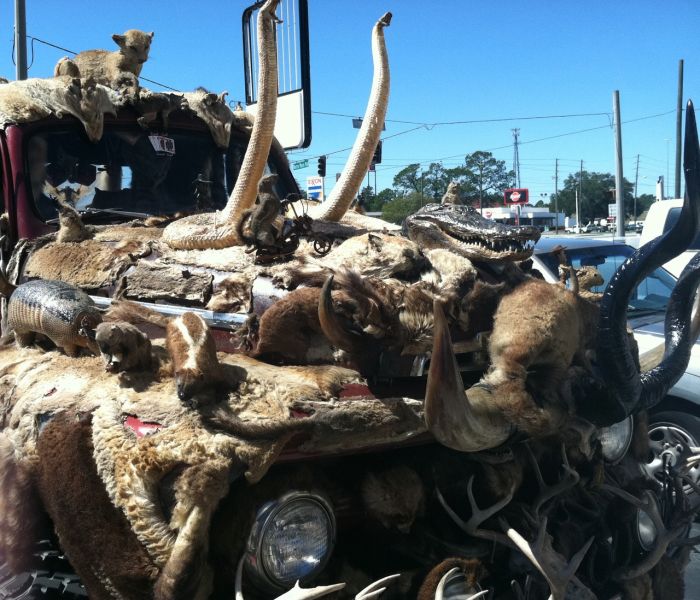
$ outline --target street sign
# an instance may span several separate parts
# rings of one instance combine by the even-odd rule
[[[608,204],[608,216],[611,217],[617,217],[617,204],[615,203],[611,203],[613,204]]]
[[[527,204],[529,200],[529,190],[526,188],[513,188],[504,190],[504,205],[513,204]]]
[[[309,161],[308,163],[308,159],[303,159],[305,160],[297,161],[292,163],[292,168],[295,170],[301,169],[307,167],[308,167]]]
[[[324,201],[323,188],[323,178],[316,176],[307,177],[307,192],[308,198],[320,201]]]

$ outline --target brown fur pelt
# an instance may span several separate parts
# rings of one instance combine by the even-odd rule
[[[554,434],[559,430],[567,416],[569,408],[559,396],[559,390],[575,358],[582,363],[586,363],[585,350],[589,345],[595,322],[589,320],[597,312],[596,307],[567,290],[533,278],[503,297],[496,312],[489,347],[491,368],[482,381],[485,387],[473,387],[467,394],[487,394],[508,420],[522,430],[536,437]],[[531,394],[530,389],[537,389],[538,403]],[[532,310],[533,306],[539,307],[535,314]]]
[[[387,529],[395,528],[403,533],[409,533],[414,521],[423,512],[425,503],[425,490],[424,485],[417,473],[405,464],[386,469],[368,472],[360,484],[363,503],[369,516],[377,520],[381,525]]]
[[[682,600],[685,596],[685,591],[684,570],[687,565],[691,548],[684,548],[679,551],[674,558],[664,555],[651,572],[652,582],[655,600]]]
[[[319,288],[300,288],[290,293],[272,305],[260,318],[258,329],[258,342],[251,356],[258,359],[280,364],[299,364],[332,363],[334,359],[332,347],[321,330],[318,315],[320,292]]]
[[[41,538],[41,532],[46,532],[48,524],[32,476],[30,466],[16,457],[13,443],[4,432],[0,434],[0,555],[13,573],[19,573],[30,568],[32,560],[32,551],[36,542]]]
[[[158,574],[158,570],[132,531],[123,513],[113,505],[95,468],[92,443],[92,423],[89,415],[81,417],[75,414],[65,413],[55,417],[47,424],[38,441],[38,485],[44,505],[52,519],[62,547],[70,557],[71,563],[87,588],[91,598],[113,600],[115,591],[123,597],[146,600],[151,597],[150,589]]]
[[[477,559],[453,558],[449,558],[440,563],[429,572],[420,588],[417,596],[417,600],[434,600],[437,587],[441,579],[447,572],[456,567],[460,569],[465,578],[465,588],[474,590],[477,589],[478,583],[488,574],[482,563]]]

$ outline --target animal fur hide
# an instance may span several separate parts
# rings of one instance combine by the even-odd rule
[[[211,573],[205,561],[211,517],[232,479],[244,474],[251,483],[261,479],[296,432],[293,428],[299,417],[312,416],[324,425],[303,433],[298,452],[328,452],[348,450],[371,443],[391,443],[410,438],[424,431],[421,401],[406,399],[375,399],[356,372],[338,367],[274,367],[240,355],[220,355],[222,375],[228,382],[241,382],[221,403],[241,423],[257,424],[262,432],[273,422],[281,434],[241,437],[210,424],[205,409],[198,413],[179,403],[172,378],[160,380],[152,373],[132,373],[127,380],[105,374],[100,357],[69,358],[58,353],[7,346],[0,349],[0,403],[7,426],[0,439],[0,522],[3,526],[0,550],[16,549],[27,555],[26,541],[36,524],[25,511],[37,515],[36,485],[63,544],[94,598],[106,598],[115,591],[133,598],[130,586],[152,584],[156,598],[205,598],[210,591]],[[109,562],[101,549],[76,541],[76,517],[68,507],[78,505],[101,522],[95,540],[111,539],[109,548],[129,548],[129,557]],[[165,508],[159,492],[167,479],[172,490],[171,501]],[[284,423],[292,424],[286,433]]]

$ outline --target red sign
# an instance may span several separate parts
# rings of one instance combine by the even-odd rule
[[[529,190],[526,188],[512,188],[504,191],[504,205],[515,204],[527,204],[529,200]]]

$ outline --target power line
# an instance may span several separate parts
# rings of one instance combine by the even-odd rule
[[[32,58],[33,56],[33,45],[34,41],[38,42],[47,46],[49,46],[74,55],[79,54],[74,51],[52,43],[42,39],[32,36],[26,36],[32,40]],[[182,91],[162,83],[146,78],[142,76],[139,76],[139,79],[169,90],[177,92]]]

